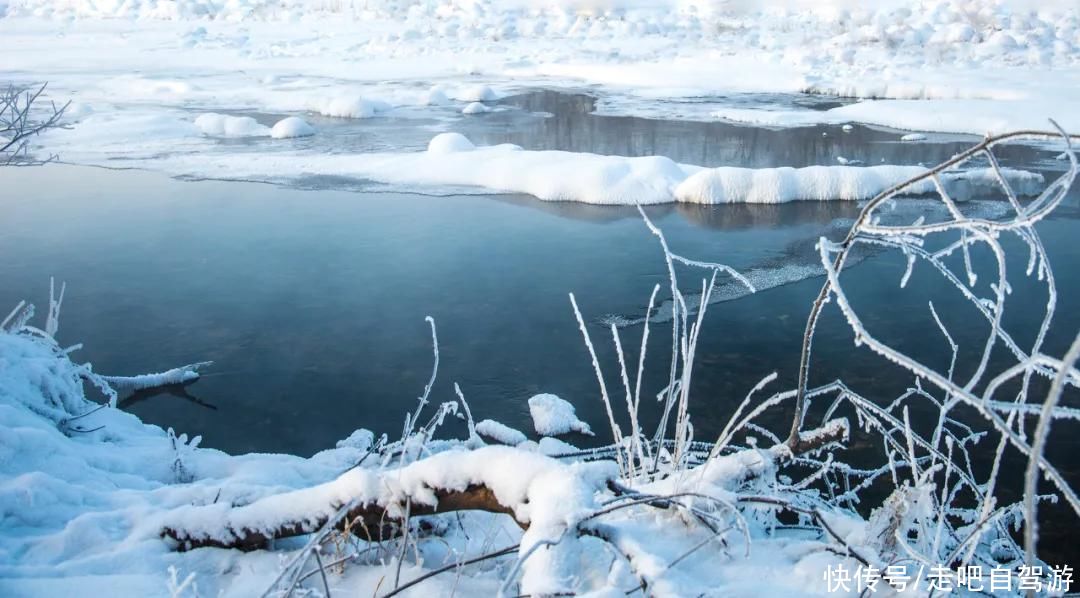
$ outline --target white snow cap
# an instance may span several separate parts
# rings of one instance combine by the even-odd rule
[[[512,446],[516,446],[527,441],[525,434],[518,430],[505,425],[497,421],[489,419],[485,419],[476,424],[475,429],[477,433],[505,445]]]
[[[195,124],[204,135],[223,137],[242,137],[265,136],[270,135],[270,129],[250,117],[238,117],[214,113],[201,114],[195,121]]]
[[[271,136],[276,139],[280,139],[302,137],[310,136],[315,134],[315,129],[304,120],[298,117],[287,117],[277,122],[273,127],[271,131]]]
[[[531,416],[537,433],[543,436],[550,436],[576,432],[588,435],[594,435],[589,425],[577,418],[574,406],[570,403],[553,394],[542,393],[531,397],[528,402]]]
[[[442,86],[436,85],[431,88],[423,97],[423,104],[431,106],[443,106],[451,102]]]
[[[436,135],[429,143],[427,152],[434,154],[445,154],[475,150],[475,145],[467,138],[462,134],[450,132]]]
[[[557,457],[558,456],[568,455],[580,452],[579,448],[559,439],[550,437],[544,437],[539,440],[538,445],[539,451],[544,455]]]
[[[470,102],[488,102],[497,100],[500,96],[491,87],[484,85],[476,85],[459,90],[455,96],[459,101]]]
[[[464,107],[461,112],[468,115],[473,114],[478,114],[490,112],[493,109],[479,102],[472,102]]]
[[[358,96],[341,96],[315,102],[313,106],[314,110],[323,115],[338,118],[370,118],[381,112],[389,111],[391,107],[388,103],[378,100],[365,98]]]

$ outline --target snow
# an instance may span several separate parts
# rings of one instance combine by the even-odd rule
[[[239,117],[214,113],[205,113],[196,118],[195,124],[203,134],[210,136],[227,137],[253,137],[270,135],[270,129],[258,123],[253,117]]]
[[[590,91],[604,113],[737,122],[773,127],[868,124],[899,130],[896,142],[924,141],[926,132],[977,134],[1046,126],[1050,116],[1070,130],[1080,130],[1080,10],[1073,1],[936,0],[923,3],[834,1],[707,2],[667,0],[451,0],[366,2],[230,0],[0,0],[0,33],[5,49],[0,81],[48,80],[51,101],[75,100],[66,113],[70,129],[49,132],[36,141],[72,162],[156,168],[173,174],[277,180],[327,174],[397,185],[465,187],[530,194],[543,200],[611,204],[767,202],[864,199],[923,170],[918,166],[845,164],[799,168],[704,168],[660,156],[632,157],[476,145],[451,129],[465,115],[483,112],[514,91],[532,87]],[[194,380],[194,365],[145,376],[96,376],[89,367],[70,361],[53,341],[24,330],[0,335],[0,595],[168,595],[168,567],[195,574],[202,595],[259,596],[299,545],[282,541],[275,552],[175,551],[159,535],[165,523],[221,539],[242,528],[267,529],[292,517],[310,518],[352,498],[378,501],[400,514],[403,499],[433,505],[433,483],[459,489],[482,481],[530,527],[524,534],[508,518],[466,513],[446,535],[415,549],[424,562],[402,568],[402,575],[418,576],[448,561],[485,552],[499,539],[527,551],[549,540],[524,564],[521,593],[622,593],[638,581],[620,560],[607,579],[573,578],[571,564],[596,560],[605,574],[612,559],[597,539],[561,543],[564,534],[597,508],[597,492],[614,473],[610,461],[592,465],[552,459],[576,448],[547,436],[534,444],[518,431],[486,419],[475,426],[482,435],[519,446],[468,449],[472,444],[448,442],[420,462],[355,465],[372,449],[375,435],[363,429],[309,459],[286,455],[226,455],[113,408],[100,409],[85,397],[84,381],[133,388]],[[858,563],[826,551],[825,541],[753,531],[754,551],[745,559],[718,558],[718,551],[703,550],[672,566],[703,534],[674,513],[654,513],[634,519],[628,511],[605,520],[619,545],[652,580],[652,593],[757,595],[765,578],[776,595],[825,595],[821,571],[839,562],[854,570]],[[305,151],[302,144],[269,141],[312,134],[308,113],[337,119],[416,118],[436,134],[425,151]],[[744,450],[712,460],[693,475],[675,476],[640,489],[661,492],[690,488],[724,500],[745,484],[772,493],[776,452]],[[495,595],[513,556],[495,568],[427,581],[414,595]],[[534,427],[539,434],[592,433],[567,401],[545,393],[528,400]],[[375,595],[393,569],[374,559],[332,577],[338,595]],[[862,99],[826,110],[803,109],[786,100],[745,102],[740,95],[804,93]],[[960,200],[981,195],[992,182],[988,170],[945,172],[942,183]],[[870,538],[875,528],[854,516],[830,512],[830,522],[849,539]],[[1031,195],[1042,182],[1040,175],[1011,169],[1005,173],[1020,194]],[[721,538],[733,556],[750,547],[733,532]],[[318,121],[321,131],[368,124]]]
[[[271,549],[246,552],[208,548],[179,552],[175,540],[162,538],[162,529],[173,530],[183,541],[210,538],[225,542],[254,531],[269,532],[290,523],[310,531],[345,505],[378,505],[388,517],[401,518],[418,506],[438,506],[440,493],[485,488],[509,515],[460,510],[451,516],[425,516],[433,535],[413,534],[411,542],[370,542],[333,536],[321,546],[321,559],[335,559],[352,546],[389,550],[325,571],[329,588],[336,595],[378,595],[400,571],[401,581],[416,579],[440,567],[519,543],[517,554],[426,581],[409,595],[508,595],[498,588],[519,572],[515,594],[622,595],[645,578],[652,594],[676,596],[717,595],[831,596],[822,574],[841,563],[853,572],[859,564],[822,533],[782,529],[768,508],[739,505],[746,496],[797,502],[789,483],[777,484],[777,472],[788,447],[740,449],[658,480],[619,480],[619,466],[610,459],[580,461],[551,458],[578,450],[557,439],[543,438],[536,447],[472,446],[470,441],[433,441],[419,460],[368,458],[375,434],[362,429],[312,458],[266,454],[230,455],[198,446],[198,440],[143,423],[132,414],[90,402],[82,385],[93,369],[70,360],[53,338],[19,319],[0,331],[0,519],[0,587],[4,596],[55,596],[93,594],[129,596],[253,596],[276,593],[269,586],[293,560],[310,558],[306,537],[278,540]],[[933,524],[931,485],[914,490],[906,486],[867,522],[852,512],[831,507],[815,493],[804,501],[855,549],[877,561],[876,543],[895,512]],[[568,402],[548,393],[528,401],[537,428],[588,431]],[[636,492],[686,497],[661,508],[612,493],[614,480]],[[848,430],[847,420],[832,420],[803,440]],[[718,533],[696,523],[688,510],[725,524]],[[299,561],[298,573],[318,571],[314,562]],[[475,427],[506,431],[488,419]],[[401,553],[410,559],[399,568],[396,560]],[[176,591],[191,575],[187,593]],[[632,559],[613,558],[612,548]],[[320,588],[318,577],[306,590]]]
[[[442,106],[450,103],[450,100],[442,86],[435,85],[423,96],[421,103],[430,106]]]
[[[312,109],[322,115],[330,117],[359,119],[372,117],[379,113],[388,111],[392,108],[388,103],[378,100],[365,98],[357,96],[341,96],[332,98],[317,100],[311,104]]]
[[[535,395],[528,400],[529,409],[533,422],[535,431],[542,436],[555,436],[575,432],[588,435],[594,435],[589,425],[578,418],[574,406],[570,403],[552,394],[543,393]]]
[[[730,167],[708,168],[677,163],[663,156],[629,157],[558,151],[528,151],[511,144],[477,147],[461,134],[445,133],[432,138],[427,151],[404,153],[379,153],[316,155],[289,152],[272,154],[211,156],[200,154],[156,158],[161,168],[176,174],[270,181],[321,173],[400,185],[414,185],[430,188],[479,188],[495,192],[524,193],[546,201],[567,201],[604,205],[643,205],[679,202],[708,204],[727,203],[778,203],[802,200],[865,200],[926,170],[918,166],[816,166],[796,169],[787,167],[754,169]],[[978,168],[946,173],[942,178],[946,188],[961,201],[996,191],[992,170]],[[1029,196],[1041,191],[1042,175],[1010,168],[1003,171],[1020,195]],[[933,183],[925,181],[911,188],[913,194],[933,192]],[[63,149],[62,133],[51,136]]]
[[[454,95],[455,99],[461,101],[468,102],[472,105],[484,102],[491,102],[500,98],[500,95],[487,85],[475,85],[458,90]]]
[[[859,200],[871,198],[897,184],[923,173],[926,169],[916,166],[814,166],[802,168],[749,169],[728,167],[702,170],[690,176],[675,189],[677,201],[708,204],[734,201],[749,203],[782,203],[800,200]],[[958,200],[966,200],[979,196],[993,195],[1000,186],[992,169],[974,169],[963,172],[947,172],[941,177],[945,188]],[[1020,195],[1029,196],[1037,195],[1041,190],[1044,179],[1040,174],[1004,168],[1003,173]],[[911,187],[910,194],[932,193],[935,188],[932,180],[925,180]]]
[[[579,448],[571,444],[557,438],[549,437],[543,437],[538,442],[538,448],[541,453],[547,455],[552,456],[571,455],[580,452]]]
[[[315,134],[315,129],[303,119],[298,117],[287,117],[275,123],[271,131],[271,136],[275,139],[284,139],[311,136]]]
[[[432,154],[446,154],[460,152],[471,151],[477,147],[466,137],[459,133],[442,133],[432,138],[428,145],[427,151]]]
[[[490,112],[493,109],[479,102],[472,102],[464,107],[462,110],[462,113],[468,115],[478,114]]]
[[[550,3],[433,0],[402,9],[396,1],[356,2],[164,1],[14,0],[0,23],[7,59],[1,71],[8,75],[31,72],[52,84],[53,93],[101,108],[163,101],[174,107],[188,101],[204,110],[309,111],[352,118],[370,116],[388,107],[372,98],[398,106],[436,106],[497,101],[510,88],[537,86],[596,90],[606,112],[704,119],[722,118],[787,126],[819,120],[817,111],[788,111],[725,100],[744,93],[809,93],[867,99],[826,113],[827,121],[861,122],[915,131],[981,133],[1008,128],[1044,127],[1049,116],[1075,130],[1080,118],[1080,9],[1072,2],[938,0],[924,3],[780,2],[678,2],[671,0]],[[895,102],[917,99],[913,107]]]
[[[499,443],[510,446],[517,446],[524,443],[528,440],[524,433],[491,419],[486,419],[476,423],[475,429],[478,434],[491,439]]]
[[[740,108],[723,108],[712,112],[712,117],[733,122],[774,127],[795,127],[854,122],[907,130],[947,133],[999,134],[1013,130],[1046,130],[1050,128],[1049,119],[1053,118],[1068,130],[1080,130],[1080,119],[1071,110],[1071,105],[1059,98],[1076,91],[1072,87],[1054,92],[1051,97],[1018,100],[1006,98],[950,99],[919,100],[911,99],[867,100],[822,111],[812,110],[764,110]],[[917,133],[906,141],[921,140]]]
[[[169,596],[169,567],[180,570],[180,579],[192,573],[202,595],[244,596],[261,595],[281,569],[278,554],[206,550],[178,553],[158,536],[163,525],[178,524],[202,534],[227,537],[228,530],[247,526],[264,528],[307,509],[322,513],[326,506],[317,499],[352,497],[346,493],[364,491],[388,501],[407,493],[417,501],[431,501],[430,482],[463,488],[476,480],[490,485],[500,499],[517,507],[519,517],[538,526],[536,533],[556,533],[567,513],[527,503],[541,486],[559,486],[584,501],[582,509],[591,508],[592,493],[582,486],[599,484],[614,471],[611,464],[584,466],[560,463],[534,453],[493,447],[474,453],[460,451],[381,475],[371,469],[350,469],[368,450],[373,434],[360,429],[333,449],[307,459],[286,455],[257,454],[233,456],[197,446],[198,440],[143,424],[134,416],[114,408],[101,408],[85,398],[82,378],[89,369],[68,360],[51,340],[29,332],[0,332],[0,482],[0,512],[4,533],[0,535],[0,593],[6,596],[56,596],[92,593],[126,596]],[[375,564],[334,580],[372,594],[385,570]],[[465,593],[492,592],[498,582],[469,578],[446,583]],[[484,534],[478,534],[475,542],[450,535],[455,550],[483,553]],[[503,534],[502,526],[463,512],[463,523]],[[439,592],[440,580],[422,590]],[[510,524],[510,540],[521,534]],[[413,575],[423,574],[423,568],[409,567]],[[426,551],[438,567],[437,554]],[[227,512],[230,505],[248,505]]]
[[[109,385],[117,389],[128,389],[137,390],[191,382],[199,378],[199,370],[212,365],[212,362],[201,362],[199,363],[170,369],[161,373],[132,376],[101,376]]]

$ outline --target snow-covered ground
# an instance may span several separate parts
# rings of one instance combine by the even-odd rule
[[[451,129],[459,119],[482,119],[501,95],[535,86],[586,90],[599,96],[599,112],[747,123],[775,127],[858,122],[906,130],[980,134],[1021,128],[1045,129],[1051,117],[1067,129],[1080,130],[1080,10],[1073,2],[1002,2],[986,0],[863,3],[851,2],[747,2],[651,0],[588,2],[400,1],[266,2],[10,0],[0,21],[4,49],[0,79],[25,83],[49,81],[52,100],[73,102],[67,118],[76,128],[41,140],[66,160],[92,164],[200,151],[208,139],[268,137],[271,127],[285,117],[357,119],[385,116],[434,120],[432,134]],[[739,94],[809,92],[862,100],[822,111],[778,99],[746,107]],[[309,163],[303,167],[318,173],[340,165]],[[257,124],[224,117],[256,117]],[[264,150],[294,147],[281,141]]]
[[[295,585],[294,595],[380,595],[444,566],[521,543],[521,555],[532,545],[552,541],[596,516],[596,534],[620,523],[620,545],[643,558],[637,565],[660,595],[696,595],[709,588],[743,593],[762,588],[758,580],[782,569],[789,573],[767,587],[776,596],[824,595],[828,587],[821,573],[829,566],[858,564],[822,550],[824,543],[805,533],[771,535],[761,522],[751,520],[748,532],[761,536],[750,553],[744,533],[729,533],[725,568],[703,553],[679,558],[680,551],[712,536],[663,510],[636,521],[632,509],[617,508],[602,519],[594,514],[604,482],[619,477],[614,461],[584,463],[547,457],[578,450],[554,437],[530,442],[519,432],[492,420],[480,421],[474,429],[502,446],[488,446],[476,435],[462,441],[431,441],[432,429],[419,429],[407,442],[386,444],[364,429],[311,458],[266,454],[232,456],[198,446],[200,439],[145,424],[126,412],[88,401],[83,381],[105,390],[134,378],[103,378],[76,362],[54,341],[60,300],[51,306],[44,330],[31,326],[31,310],[17,308],[0,328],[0,568],[0,595],[11,597],[88,595],[186,597],[285,595]],[[180,551],[182,543],[162,537],[164,530],[176,530],[187,541],[228,541],[253,530],[271,530],[295,518],[311,522],[310,532],[355,498],[394,506],[391,516],[438,503],[430,488],[466,489],[481,483],[509,510],[507,515],[466,511],[451,519],[430,519],[406,553],[395,543],[367,543],[338,534],[319,544],[328,577],[323,587],[303,538],[279,541],[276,551],[245,552],[216,548]],[[632,586],[638,582],[626,564],[611,561],[600,540],[587,537],[577,553],[532,556],[521,569],[523,587],[540,592],[575,588]],[[433,578],[401,594],[407,596],[495,595],[515,568],[515,550],[489,562]],[[754,451],[704,467],[693,487],[722,496],[745,482],[737,476],[744,466],[761,467],[769,477],[769,452]],[[569,405],[553,395],[538,395],[531,405],[537,428],[551,435],[582,426]],[[838,513],[832,523],[853,538],[865,535],[865,522]],[[191,368],[138,379],[143,385],[191,378]],[[468,414],[465,402],[428,408],[442,415]],[[573,564],[594,571],[585,577],[562,578],[557,573]],[[331,563],[350,556],[345,567]],[[514,519],[529,526],[524,533]]]

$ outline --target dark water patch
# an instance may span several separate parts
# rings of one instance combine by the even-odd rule
[[[837,124],[781,129],[773,129],[720,122],[703,122],[595,114],[595,97],[550,90],[534,90],[501,100],[500,104],[516,109],[487,113],[455,122],[450,127],[482,145],[509,143],[536,150],[557,150],[628,156],[666,156],[677,162],[709,167],[730,166],[759,168],[785,166],[840,165],[838,158],[860,161],[865,164],[935,165],[970,147],[977,139],[958,139],[954,135],[946,141],[901,142],[902,133],[852,124],[847,131]],[[1005,165],[1028,164],[1046,158],[1049,152],[1025,145],[1002,147],[998,156]],[[801,96],[787,96],[787,103],[796,103]]]

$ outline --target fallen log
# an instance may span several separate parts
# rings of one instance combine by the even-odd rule
[[[588,494],[605,488],[617,495],[632,491],[619,484],[615,462],[566,463],[546,456],[509,447],[491,446],[473,450],[440,453],[395,470],[379,471],[352,469],[331,482],[310,488],[269,496],[247,505],[235,506],[219,504],[180,508],[169,515],[172,522],[163,525],[160,535],[175,542],[178,551],[205,547],[228,548],[250,551],[267,547],[273,540],[309,534],[322,528],[347,505],[354,504],[336,526],[369,541],[379,541],[402,535],[407,517],[431,515],[468,510],[506,514],[525,530],[531,523],[530,492],[555,484],[577,484],[588,488]],[[778,445],[770,452],[779,463],[789,455],[817,450],[848,438],[847,420],[834,420],[817,430],[801,434],[797,446]],[[750,463],[742,474],[726,480],[734,485],[762,472]],[[660,499],[653,506],[668,506]],[[573,505],[558,505],[568,509]]]
[[[228,548],[250,551],[267,548],[272,540],[303,535],[319,530],[328,522],[329,517],[320,516],[309,520],[287,522],[267,530],[250,528],[230,529],[222,536],[201,536],[179,527],[165,527],[161,535],[176,541],[178,551],[184,551],[205,547]],[[437,501],[435,505],[422,504],[410,505],[409,517],[430,515],[467,510],[477,510],[510,515],[525,530],[528,526],[528,521],[518,521],[512,508],[500,503],[491,489],[482,485],[471,485],[462,490],[434,489],[434,495]],[[336,527],[340,531],[348,531],[367,541],[383,541],[399,536],[406,527],[402,517],[387,514],[394,509],[375,503],[368,503],[351,508]],[[336,504],[335,510],[342,508],[345,504]],[[401,512],[406,509],[402,503]]]
[[[619,473],[613,463],[568,464],[549,457],[508,447],[491,446],[469,451],[451,451],[440,453],[397,469],[382,471],[352,469],[334,480],[317,486],[269,496],[239,507],[222,504],[182,507],[168,514],[159,535],[175,542],[177,551],[206,547],[231,548],[249,551],[267,547],[272,540],[309,534],[322,528],[346,505],[353,504],[338,525],[367,540],[376,541],[401,535],[407,517],[438,514],[466,510],[476,510],[509,515],[522,529],[527,529],[535,514],[529,495],[555,485],[583,486],[581,496],[591,496]]]

